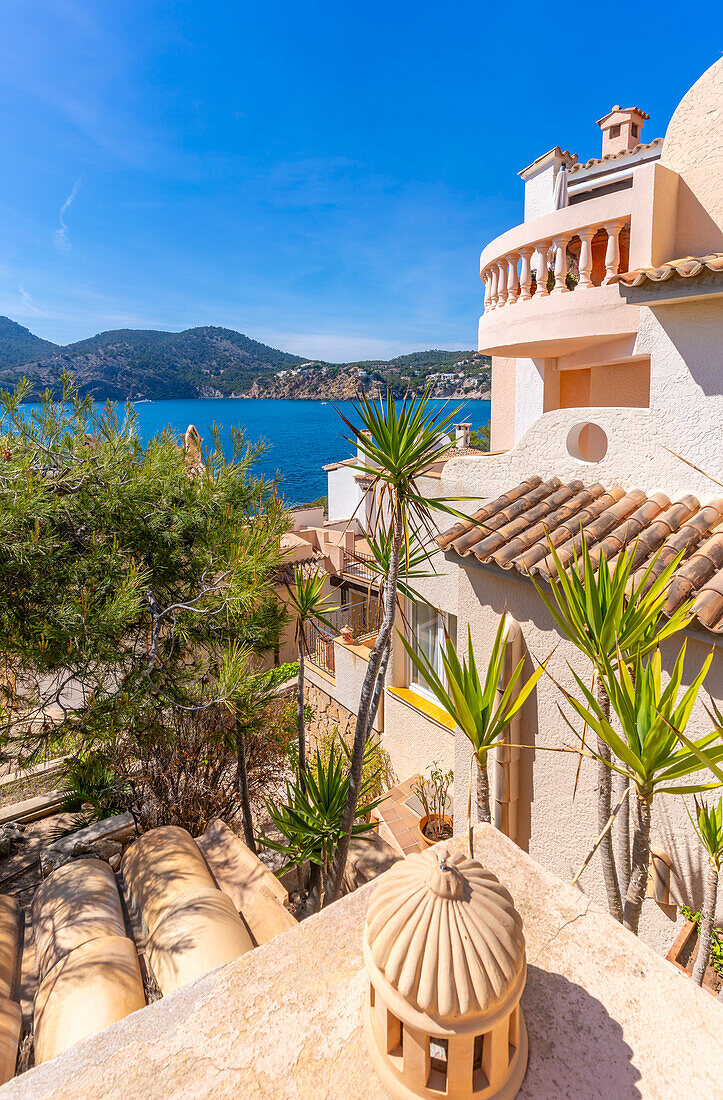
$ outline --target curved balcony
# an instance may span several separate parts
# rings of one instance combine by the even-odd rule
[[[626,303],[610,280],[628,267],[631,218],[631,191],[624,191],[590,200],[523,223],[492,241],[481,254],[480,276],[485,285],[485,310],[479,324],[479,350],[488,354],[537,357],[559,356],[609,339],[637,332],[638,310]]]

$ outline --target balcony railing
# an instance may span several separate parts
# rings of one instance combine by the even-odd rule
[[[344,560],[343,571],[346,575],[372,583],[378,581],[379,577],[378,569],[371,567],[376,564],[374,557],[370,554],[354,551],[345,551]]]
[[[559,295],[574,290],[585,290],[602,285],[627,268],[629,248],[629,216],[599,223],[594,222],[573,232],[568,230],[551,237],[545,237],[505,253],[482,267],[481,277],[485,285],[485,314],[535,298]]]
[[[305,649],[308,661],[330,675],[335,675],[334,642],[348,626],[351,631],[350,637],[355,641],[361,641],[374,635],[378,629],[380,614],[379,598],[375,596],[369,599],[346,605],[328,613],[326,623],[314,618],[307,622],[304,627]]]

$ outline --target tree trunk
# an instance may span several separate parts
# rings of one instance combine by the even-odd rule
[[[484,763],[477,762],[477,818],[479,822],[491,823],[491,817],[489,791],[489,778],[486,760],[486,755]]]
[[[630,807],[627,801],[620,809],[614,824],[616,844],[616,866],[621,897],[626,894],[629,883],[631,868],[630,833]],[[613,784],[614,788],[614,799],[616,804],[626,791],[629,784],[629,778],[614,772]]]
[[[318,912],[321,906],[322,876],[322,868],[320,864],[310,863],[309,882],[309,891],[305,907],[306,914],[310,914]]]
[[[629,885],[624,904],[624,927],[637,935],[643,900],[646,894],[650,855],[650,828],[652,804],[638,793],[635,802],[635,818],[632,853],[632,867]]]
[[[610,914],[621,923],[623,919],[623,911],[613,849],[612,830],[608,830],[600,845],[604,881]],[[597,818],[598,834],[604,830],[611,813],[611,769],[604,761],[611,761],[611,750],[599,736],[597,746],[598,753],[603,759],[598,762],[598,786]],[[607,720],[610,716],[610,701],[600,677],[596,675],[596,690],[598,702]]]
[[[303,635],[300,635],[298,646],[298,656],[299,668],[297,688],[297,725],[298,747],[298,767],[300,779],[303,787],[303,775],[306,769],[305,721],[304,714],[304,666]]]
[[[711,861],[709,867],[701,916],[698,952],[692,975],[693,980],[697,985],[702,986],[707,966],[710,960],[713,929],[715,915],[718,881],[718,872],[715,863]]]
[[[253,830],[253,821],[248,789],[248,780],[246,768],[245,741],[242,731],[237,727],[236,734],[237,758],[237,779],[242,812],[243,827],[245,843],[253,853],[257,853]]]
[[[347,859],[352,826],[360,792],[364,755],[374,703],[378,706],[382,686],[379,682],[382,666],[386,668],[385,656],[387,645],[391,646],[391,636],[395,615],[402,532],[401,514],[397,510],[393,517],[393,539],[390,551],[389,570],[385,590],[384,613],[380,629],[371,652],[361,692],[355,731],[349,778],[349,789],[341,824],[342,835],[336,849],[325,893],[324,907],[335,901],[339,893]]]

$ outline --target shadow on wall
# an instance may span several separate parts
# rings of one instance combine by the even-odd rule
[[[622,1028],[608,1013],[604,1006],[581,986],[556,973],[528,964],[527,982],[521,1003],[528,1030],[530,1049],[529,1063],[522,1094],[531,1097],[574,1097],[586,1100],[637,1100],[643,1096],[637,1085],[642,1076],[633,1063],[634,1051],[624,1042]],[[555,1036],[554,1046],[548,1041],[551,1035]],[[574,1054],[566,1049],[567,1045],[574,1047]]]
[[[720,298],[712,301],[697,301],[684,305],[664,305],[653,308],[656,319],[692,377],[706,397],[723,396],[720,360],[721,325]],[[704,471],[720,479],[720,468]],[[711,480],[711,495],[715,495],[716,487]],[[669,445],[675,448],[675,441],[671,440]]]

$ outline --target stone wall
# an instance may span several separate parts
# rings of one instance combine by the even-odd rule
[[[315,684],[305,679],[304,687],[305,691],[305,701],[313,709],[314,717],[307,727],[309,738],[313,740],[331,734],[336,726],[343,736],[353,736],[356,720],[355,715]]]

